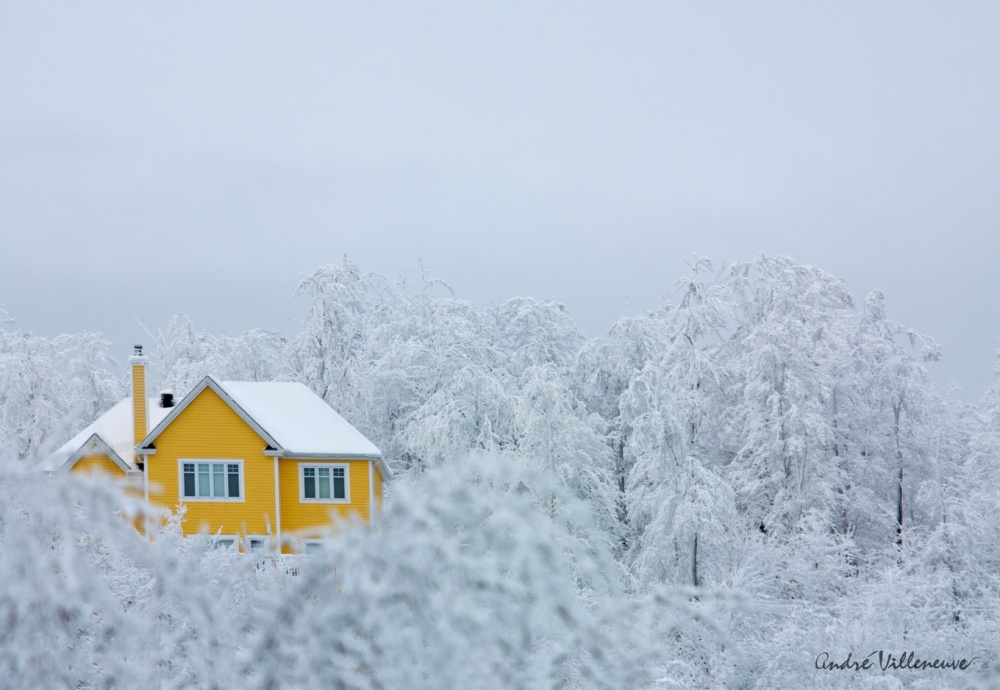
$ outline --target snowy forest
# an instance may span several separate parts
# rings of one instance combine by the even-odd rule
[[[143,511],[105,483],[66,476],[48,478],[37,468],[42,459],[129,392],[124,358],[98,332],[41,337],[18,329],[15,315],[0,316],[0,687],[135,688],[714,688],[828,687],[867,688],[997,687],[1000,674],[1000,383],[973,407],[934,387],[926,368],[943,355],[934,339],[893,320],[890,306],[878,290],[859,300],[835,276],[784,257],[761,257],[716,268],[707,260],[696,261],[652,313],[623,317],[602,337],[587,339],[561,304],[524,297],[483,308],[462,300],[441,279],[389,279],[345,259],[303,278],[293,305],[302,311],[301,333],[214,334],[180,313],[149,337],[150,386],[183,395],[208,373],[225,380],[304,382],[377,445],[395,474],[380,521],[339,530],[327,551],[284,564],[281,557],[214,549],[180,537],[175,520],[150,543],[115,514]],[[933,668],[919,661],[969,661],[966,668]]]

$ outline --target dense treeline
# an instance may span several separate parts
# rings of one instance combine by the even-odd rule
[[[880,649],[911,650],[932,658],[979,657],[977,668],[996,662],[1000,605],[1000,469],[1000,385],[991,387],[978,407],[962,406],[933,388],[923,364],[941,357],[935,342],[892,320],[878,291],[858,305],[839,279],[784,258],[762,257],[716,271],[702,260],[677,285],[671,301],[649,314],[620,319],[605,337],[587,340],[561,305],[523,297],[482,309],[455,298],[438,280],[410,284],[363,271],[349,260],[317,270],[298,289],[310,307],[302,332],[293,337],[257,330],[230,337],[200,331],[182,314],[156,335],[150,354],[154,384],[183,395],[206,373],[235,380],[302,380],[379,445],[399,478],[388,503],[408,520],[434,515],[429,534],[448,544],[460,532],[474,546],[466,586],[481,574],[494,601],[468,600],[469,611],[440,604],[453,634],[462,635],[456,617],[500,610],[508,572],[488,559],[517,551],[503,533],[536,543],[521,527],[469,537],[506,510],[503,496],[528,501],[537,513],[523,524],[558,526],[545,531],[558,553],[559,598],[540,574],[527,586],[529,595],[563,600],[580,628],[553,614],[525,633],[535,643],[558,646],[575,629],[585,653],[558,657],[558,671],[518,656],[520,682],[614,687],[620,682],[700,687],[726,682],[740,687],[823,684],[854,686],[885,681],[881,675],[848,676],[816,670],[814,659],[825,651],[835,660]],[[75,429],[127,394],[120,371],[101,336],[87,333],[47,339],[16,331],[10,322],[0,332],[0,451],[8,468],[23,465],[67,439]],[[360,664],[358,687],[394,687],[401,677]],[[460,519],[447,512],[470,497],[442,478],[461,477],[482,489]],[[456,677],[468,682],[504,665],[504,643],[483,641],[498,659]],[[598,638],[631,666],[613,674],[594,656]],[[893,678],[913,687],[942,685],[942,677],[901,670]],[[519,479],[482,479],[486,466],[520,467]],[[426,532],[419,540],[429,552],[414,554],[414,536],[406,532],[410,561],[432,563]],[[629,651],[603,640],[608,634],[645,639]],[[396,633],[358,623],[375,646]],[[434,686],[432,664],[413,671],[430,675],[412,684]],[[685,620],[677,626],[642,623],[643,617]],[[499,638],[519,623],[513,618],[496,622]],[[390,548],[378,557],[393,574],[392,553]],[[490,628],[469,624],[476,636]]]

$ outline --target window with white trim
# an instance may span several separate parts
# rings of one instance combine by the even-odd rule
[[[345,464],[328,464],[308,465],[302,464],[300,468],[300,500],[304,502],[343,503],[349,503],[349,466]]]
[[[313,554],[322,553],[326,547],[326,543],[321,540],[307,540],[302,543],[302,552],[305,554]]]
[[[203,461],[181,460],[181,498],[187,500],[242,500],[243,490],[242,461]]]

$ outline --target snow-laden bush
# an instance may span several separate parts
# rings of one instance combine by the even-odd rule
[[[595,530],[588,509],[549,472],[514,456],[481,456],[427,471],[418,480],[398,485],[381,521],[373,526],[342,524],[320,555],[292,557],[259,556],[206,548],[202,540],[184,540],[171,524],[150,543],[130,528],[139,508],[103,485],[66,476],[49,479],[8,473],[0,483],[0,667],[5,687],[227,687],[454,688],[640,688],[661,675],[680,678],[676,665],[706,682],[720,669],[688,662],[718,652],[720,635],[705,607],[688,602],[687,593],[628,598],[621,587],[622,572],[603,541],[590,539]]]

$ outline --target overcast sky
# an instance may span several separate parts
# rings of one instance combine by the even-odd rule
[[[858,301],[876,287],[886,294],[890,316],[938,339],[945,359],[932,367],[938,384],[958,383],[972,402],[990,382],[1000,340],[1000,2],[651,3],[340,3],[296,2],[22,3],[0,0],[0,301],[21,327],[44,335],[100,329],[124,359],[132,342],[148,341],[137,321],[156,331],[176,312],[188,312],[200,329],[222,333],[261,327],[296,333],[307,305],[291,299],[301,275],[349,255],[365,269],[393,276],[425,269],[450,283],[459,297],[484,305],[518,295],[564,302],[588,336],[603,334],[615,319],[654,308],[695,253],[721,263],[750,260],[759,252],[787,255],[843,278]]]

